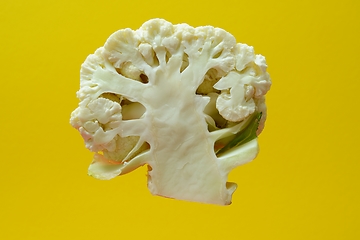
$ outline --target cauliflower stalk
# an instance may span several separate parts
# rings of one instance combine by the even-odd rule
[[[152,194],[184,200],[223,205],[229,204],[237,184],[227,182],[228,173],[236,167],[254,159],[258,153],[257,137],[263,128],[266,117],[265,95],[270,87],[271,83],[264,56],[255,55],[253,48],[236,42],[235,38],[225,30],[208,26],[194,28],[186,24],[174,25],[162,19],[153,19],[145,23],[137,30],[126,29],[120,30],[111,35],[104,46],[88,57],[81,67],[80,88],[77,95],[80,101],[78,108],[72,113],[70,122],[74,128],[78,129],[84,140],[87,148],[96,153],[88,171],[90,176],[100,179],[110,179],[129,172],[143,165],[148,165],[148,188]]]

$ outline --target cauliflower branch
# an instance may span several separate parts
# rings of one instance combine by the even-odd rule
[[[148,164],[148,187],[152,194],[185,200],[224,205],[231,203],[231,197],[236,188],[236,184],[227,182],[227,176],[232,169],[255,158],[258,152],[257,137],[263,129],[266,117],[265,95],[270,88],[271,83],[264,56],[254,54],[253,48],[236,42],[235,38],[224,30],[208,26],[194,28],[186,24],[174,25],[162,19],[154,19],[145,23],[137,30],[126,29],[120,30],[111,35],[105,44],[88,57],[81,67],[80,80],[80,89],[77,94],[80,101],[79,106],[72,114],[70,122],[74,128],[78,129],[84,139],[86,147],[95,153],[93,161],[89,168],[89,174],[99,179],[110,179],[129,172],[143,165]]]

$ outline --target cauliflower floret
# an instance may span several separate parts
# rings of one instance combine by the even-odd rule
[[[252,62],[254,61],[256,56],[255,57],[254,48],[250,46],[249,46],[246,44],[238,43],[235,48],[236,54],[236,70],[240,72]]]
[[[120,104],[110,100],[103,98],[99,98],[92,101],[88,105],[82,104],[72,113],[70,121],[74,128],[79,130],[85,142],[87,148],[94,152],[101,151],[105,149],[111,151],[115,149],[115,142],[114,138],[120,131],[120,127],[122,119],[121,108]]]
[[[247,100],[245,97],[245,89],[244,85],[241,81],[240,75],[235,72],[231,72],[225,77],[224,77],[218,82],[214,85],[214,89],[223,90],[216,102],[216,106],[219,111],[220,115],[226,119],[233,122],[238,122],[243,120],[255,111],[255,104],[253,99],[251,98]]]
[[[253,48],[243,44],[237,44],[236,70],[229,72],[228,75],[220,79],[213,87],[218,90],[223,90],[217,101],[217,107],[221,115],[226,119],[233,122],[238,122],[243,120],[256,111],[256,99],[260,98],[266,94],[270,88],[271,82],[269,75],[266,71],[267,66],[264,57],[260,55],[254,55]]]

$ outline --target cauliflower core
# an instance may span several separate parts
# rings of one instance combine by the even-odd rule
[[[89,168],[89,174],[99,179],[110,179],[129,172],[143,165],[148,164],[148,187],[152,194],[178,199],[223,205],[230,204],[236,184],[227,182],[228,173],[234,168],[255,158],[258,152],[257,136],[262,131],[266,117],[265,95],[270,88],[271,83],[264,56],[255,55],[252,47],[237,43],[234,37],[226,31],[209,26],[194,28],[186,24],[174,25],[162,19],[154,19],[145,23],[137,30],[126,29],[120,30],[111,35],[104,46],[88,57],[81,67],[80,88],[76,96],[80,99],[79,107],[72,113],[70,122],[74,128],[78,129],[84,140],[87,148],[95,153],[93,161]]]

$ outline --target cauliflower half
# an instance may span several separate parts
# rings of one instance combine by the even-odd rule
[[[257,137],[262,131],[266,117],[265,95],[270,88],[271,83],[264,56],[255,55],[253,48],[245,44],[236,43],[235,38],[223,29],[207,26],[194,28],[186,24],[174,25],[162,19],[154,19],[144,23],[138,30],[125,29],[117,31],[109,37],[105,44],[88,57],[81,67],[80,86],[77,96],[80,101],[78,108],[72,112],[70,121],[72,126],[78,130],[83,138],[87,148],[95,153],[93,161],[88,169],[89,175],[99,179],[110,179],[129,172],[143,165],[148,165],[148,188],[152,194],[184,200],[223,205],[230,204],[232,195],[236,188],[236,184],[227,182],[228,173],[234,168],[255,158],[258,153]]]

